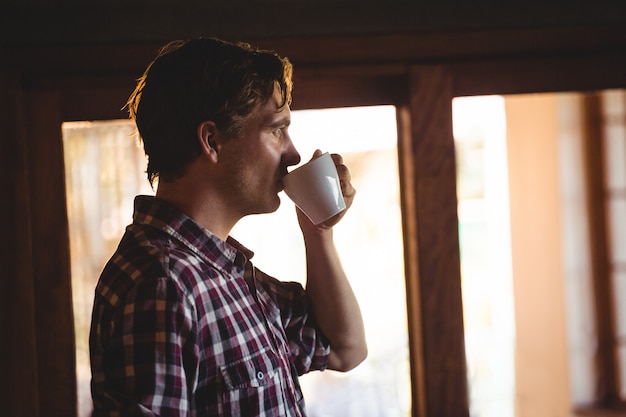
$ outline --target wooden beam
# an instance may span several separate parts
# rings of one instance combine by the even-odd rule
[[[449,63],[455,82],[453,95],[460,96],[570,91],[582,91],[626,87],[626,48],[621,48],[613,51],[597,50],[593,52],[578,51],[574,52],[542,54],[535,56],[502,57],[495,59],[460,60]]]
[[[424,341],[422,307],[422,296],[420,284],[419,259],[419,249],[416,238],[418,234],[416,216],[416,184],[414,155],[412,153],[413,143],[411,127],[411,112],[408,106],[404,106],[397,109],[398,142],[398,155],[400,178],[402,216],[403,240],[405,263],[407,309],[409,336],[410,367],[412,390],[412,415],[422,417],[427,416],[426,410],[427,400],[426,393],[425,362],[423,345]]]
[[[417,66],[410,69],[409,81],[410,103],[406,111],[410,114],[399,119],[405,126],[401,131],[399,147],[401,166],[407,273],[407,289],[412,356],[413,360],[414,415],[425,417],[467,417],[469,413],[460,272],[460,258],[457,211],[455,152],[452,130],[452,76],[446,66]]]
[[[353,35],[324,35],[316,34],[293,36],[259,34],[248,36],[231,36],[229,40],[243,40],[261,48],[272,49],[293,61],[297,73],[301,68],[331,68],[350,65],[354,66],[451,62],[468,62],[479,65],[481,61],[511,60],[514,65],[529,59],[545,58],[548,62],[572,55],[603,53],[623,54],[626,49],[626,17],[623,22],[600,25],[582,23],[574,26],[555,26],[515,29],[503,26],[490,29],[459,30],[438,32],[411,31]],[[138,78],[164,43],[174,39],[195,37],[191,32],[175,36],[146,40],[134,40],[128,39],[123,42],[87,42],[83,33],[80,42],[65,41],[51,44],[41,41],[31,45],[19,44],[4,45],[5,57],[3,65],[17,69],[27,75],[52,77],[61,74],[80,76],[86,74],[116,74]],[[493,75],[505,77],[506,73],[493,71]],[[577,70],[571,69],[563,75],[575,74]]]
[[[66,204],[63,153],[59,93],[52,91],[38,91],[25,93],[26,113],[29,117],[27,125],[27,149],[28,167],[31,232],[31,246],[34,260],[33,265],[35,313],[35,327],[37,339],[37,356],[40,412],[44,415],[72,417],[76,415],[76,383],[74,329],[73,322],[70,271],[68,227]]]

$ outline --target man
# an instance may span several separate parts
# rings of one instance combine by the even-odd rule
[[[279,195],[287,168],[301,160],[289,136],[292,67],[288,60],[271,52],[213,39],[200,39],[168,43],[144,72],[127,104],[135,121],[148,159],[147,175],[152,185],[158,179],[156,197],[137,196],[133,220],[103,272],[96,290],[90,338],[94,416],[302,416],[306,415],[298,376],[313,370],[351,370],[367,356],[361,313],[334,246],[332,228],[346,211],[316,227],[298,210],[298,220],[306,246],[307,278],[306,291],[299,283],[279,281],[256,269],[251,262],[252,253],[229,236],[231,229],[245,215],[274,212],[280,204]],[[349,172],[339,155],[333,155],[347,207],[351,205],[355,194]]]

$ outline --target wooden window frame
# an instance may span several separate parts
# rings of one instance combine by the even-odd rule
[[[595,404],[577,407],[576,412],[582,416],[626,416],[626,402],[619,397],[619,376],[617,372],[618,359],[616,352],[616,310],[614,292],[611,277],[611,265],[608,230],[606,182],[604,138],[606,134],[605,112],[602,105],[601,92],[591,92],[584,95],[584,143],[586,186],[589,191],[587,204],[589,216],[591,246],[591,257],[595,323],[597,331],[597,348],[595,358],[596,382]]]

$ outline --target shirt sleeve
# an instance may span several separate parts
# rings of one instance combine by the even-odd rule
[[[255,275],[256,281],[275,303],[279,311],[281,325],[286,336],[290,351],[291,359],[299,375],[315,370],[322,370],[326,369],[330,352],[330,342],[320,330],[311,309],[311,305],[307,293],[300,283],[280,281],[255,268]]]
[[[173,281],[166,278],[157,278],[139,282],[128,291],[124,299],[113,305],[101,297],[97,297],[94,306],[94,316],[90,339],[93,372],[92,391],[94,402],[94,417],[114,415],[121,416],[152,416],[165,415],[179,417],[186,416],[193,408],[193,394],[197,377],[198,355],[195,337],[196,329],[195,313],[191,304]]]

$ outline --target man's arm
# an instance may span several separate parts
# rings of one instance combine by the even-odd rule
[[[330,341],[331,347],[328,368],[340,371],[349,371],[359,364],[368,356],[363,321],[359,305],[344,271],[334,244],[332,227],[344,216],[346,210],[321,225],[315,227],[299,209],[298,217],[304,238],[306,250],[307,278],[306,290],[312,303],[314,315],[322,331]],[[351,205],[356,192],[350,182],[350,174],[340,155],[332,155],[339,174],[342,191],[347,209]],[[318,155],[318,150],[314,156]]]

